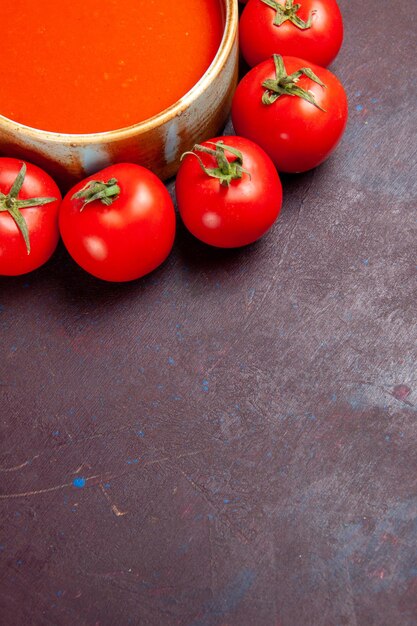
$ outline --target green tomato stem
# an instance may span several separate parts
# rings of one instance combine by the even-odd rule
[[[80,209],[81,212],[86,205],[99,199],[104,205],[109,206],[115,201],[121,192],[117,179],[111,177],[107,182],[101,181],[91,180],[81,189],[78,192],[74,193],[71,199],[82,199],[84,201]]]
[[[297,14],[298,11],[301,7],[301,3],[293,4],[294,0],[286,0],[285,6],[281,5],[277,0],[262,0],[262,2],[275,10],[276,12],[273,22],[275,26],[281,26],[285,21],[290,21],[297,27],[302,30],[309,29],[312,24],[312,17],[316,11],[311,11],[307,21],[302,20]]]
[[[56,201],[58,198],[48,197],[37,197],[24,200],[18,199],[18,195],[23,185],[27,168],[25,163],[22,163],[21,169],[16,177],[8,194],[0,193],[0,212],[8,212],[15,222],[24,239],[28,256],[31,250],[29,234],[26,221],[20,209],[41,206]]]
[[[274,54],[273,57],[275,68],[276,77],[273,79],[267,79],[261,84],[265,89],[262,98],[263,105],[272,105],[280,96],[285,95],[300,97],[310,103],[324,112],[326,111],[317,103],[313,94],[297,85],[300,78],[303,75],[309,78],[325,89],[326,86],[316,75],[310,68],[306,67],[300,69],[290,75],[287,74],[282,56]]]
[[[218,179],[223,186],[229,186],[232,180],[241,179],[244,172],[250,177],[250,173],[243,168],[243,156],[241,152],[233,147],[228,146],[221,140],[217,142],[205,142],[216,147],[215,149],[198,144],[194,145],[193,150],[185,152],[181,157],[181,161],[188,154],[197,158],[201,168],[206,175]],[[205,153],[213,156],[216,161],[217,168],[207,168],[200,157],[197,152]],[[225,151],[228,151],[237,158],[233,161],[229,161],[226,156]]]

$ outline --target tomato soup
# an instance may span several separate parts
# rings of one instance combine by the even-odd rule
[[[0,114],[14,121],[39,129],[63,133],[89,133],[113,130],[134,124],[153,116],[173,104],[193,87],[210,65],[220,45],[224,24],[220,0],[58,0],[12,0],[3,3],[1,48],[3,61],[0,67]]]

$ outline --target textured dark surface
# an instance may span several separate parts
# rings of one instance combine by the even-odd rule
[[[198,244],[179,226],[174,252],[162,268],[138,283],[117,286],[99,283],[76,268],[62,248],[47,266],[26,278],[0,280],[1,538],[0,555],[1,623],[8,626],[25,624],[106,626],[114,624],[149,626],[411,626],[417,624],[417,418],[416,329],[415,130],[417,126],[413,77],[416,37],[407,3],[345,1],[341,2],[346,28],[345,46],[332,67],[345,84],[350,102],[350,119],[344,140],[332,159],[312,173],[284,179],[285,204],[275,229],[256,245],[236,252],[216,252]]]

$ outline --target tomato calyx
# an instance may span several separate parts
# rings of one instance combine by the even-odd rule
[[[315,75],[311,68],[305,67],[298,70],[292,74],[288,75],[285,68],[282,56],[275,54],[273,56],[276,74],[276,79],[267,79],[262,83],[262,87],[266,87],[262,97],[263,104],[267,105],[271,105],[282,95],[296,96],[305,100],[325,112],[325,110],[317,103],[313,94],[297,85],[297,83],[303,74],[324,88],[327,86]]]
[[[23,185],[27,168],[25,163],[22,163],[22,166],[8,194],[0,193],[0,212],[8,212],[16,224],[24,239],[28,256],[31,250],[29,233],[26,221],[20,209],[41,206],[56,201],[58,198],[50,197],[38,197],[26,199],[19,199],[18,195]]]
[[[82,199],[83,203],[80,209],[81,212],[86,205],[99,199],[104,205],[109,206],[116,200],[120,193],[120,188],[116,178],[110,178],[107,182],[95,180],[90,181],[81,189],[72,195],[71,199]]]
[[[297,27],[302,30],[310,28],[312,24],[312,17],[317,11],[311,11],[307,21],[302,20],[297,14],[298,11],[301,7],[301,3],[293,4],[294,0],[286,0],[285,5],[281,5],[277,0],[260,0],[265,4],[272,8],[276,11],[273,24],[279,26],[285,22],[290,21]]]
[[[198,159],[200,166],[206,175],[218,179],[221,185],[225,186],[229,186],[232,180],[240,180],[245,172],[250,178],[250,172],[243,168],[243,157],[241,151],[226,145],[223,141],[213,142],[205,142],[216,147],[214,149],[198,144],[194,145],[193,150],[185,152],[181,157],[181,161],[187,155],[193,155]],[[217,168],[209,168],[205,166],[201,158],[196,152],[201,152],[213,156],[217,164]],[[232,162],[228,160],[225,153],[227,151],[236,157]]]

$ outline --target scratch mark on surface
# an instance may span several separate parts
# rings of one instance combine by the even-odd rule
[[[197,455],[203,453],[201,452],[203,451],[199,450],[198,451],[194,451],[180,454],[174,457],[165,456],[165,457],[145,462],[142,464],[145,466],[156,464],[169,461],[178,460],[184,458],[186,458]]]
[[[167,456],[153,460],[147,461],[141,464],[129,466],[130,470],[112,474],[107,473],[90,476],[84,479],[86,486],[89,481],[100,479],[100,482],[104,482],[121,477],[140,468],[189,457],[201,454],[201,450],[180,454],[174,457]],[[67,487],[74,487],[74,481],[65,483],[47,488],[24,492],[8,494],[0,494],[0,500],[12,499],[16,498],[32,496],[47,493],[58,491]]]
[[[47,488],[18,493],[6,494],[0,494],[0,498],[1,500],[18,498],[23,497],[27,497],[47,493],[58,491],[67,487],[73,487],[73,481],[70,482],[65,483]],[[86,483],[95,479],[100,478],[100,474],[85,478]]]
[[[64,427],[65,432],[67,433],[68,437],[72,444],[73,440],[73,437],[66,427]]]
[[[392,397],[399,402],[404,404],[412,408],[415,408],[414,404],[407,399],[408,395],[411,393],[411,389],[406,385],[396,385],[392,391],[385,388],[383,388],[384,392],[388,394]]]
[[[0,472],[11,472],[16,471],[25,467],[40,456],[39,454],[35,455],[35,456],[16,466],[5,468],[0,467]]]
[[[192,486],[197,492],[201,494],[205,501],[214,509],[220,520],[233,531],[240,539],[243,543],[248,544],[250,543],[250,538],[246,536],[246,534],[232,522],[227,514],[217,508],[215,503],[211,500],[203,488],[184,472],[182,469],[175,466],[176,468]]]
[[[121,511],[112,501],[109,495],[105,489],[102,483],[99,483],[99,486],[100,490],[110,505],[112,511],[116,517],[120,517],[125,515],[129,512],[127,511]]]
[[[91,470],[91,466],[88,464],[82,463],[77,469],[74,473],[77,474],[81,472],[84,468],[89,468],[87,469]]]
[[[269,281],[268,285],[259,301],[252,306],[255,301],[253,297],[248,306],[248,314],[245,319],[241,332],[235,341],[231,343],[226,352],[226,353],[230,353],[237,344],[241,342],[242,336],[247,330],[252,318],[261,308],[267,296],[275,284],[279,269],[287,255],[288,250],[294,237],[294,234],[299,222],[301,213],[313,183],[315,176],[315,172],[313,171],[310,182],[302,198],[297,211],[295,219],[292,225],[290,226],[288,235],[286,235],[286,241],[283,247],[274,271]],[[206,372],[206,377],[223,361],[225,354],[222,354],[219,359],[216,360]]]
[[[251,314],[247,319],[243,327],[244,332],[247,329],[250,319],[255,312],[260,309],[266,297],[274,285],[278,270],[287,255],[287,251],[293,239],[295,231],[299,222],[301,213],[313,183],[315,176],[315,172],[313,171],[310,182],[302,198],[299,206],[297,210],[296,217],[286,237],[286,242],[281,251],[276,268],[270,280],[267,288],[263,294],[261,299]]]

